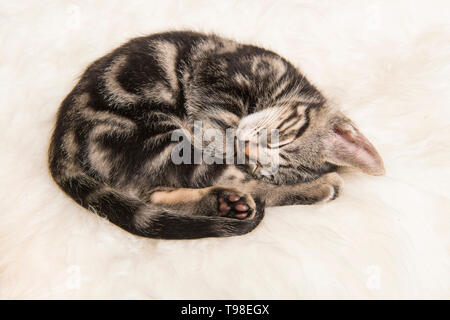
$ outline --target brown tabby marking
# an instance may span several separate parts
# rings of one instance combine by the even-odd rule
[[[312,204],[333,200],[338,196],[343,181],[336,172],[340,166],[351,166],[373,175],[384,174],[383,162],[375,149],[348,118],[330,106],[320,92],[289,62],[275,53],[255,46],[242,44],[216,36],[192,32],[168,32],[133,39],[89,65],[79,82],[61,104],[49,150],[49,169],[56,183],[79,204],[127,231],[140,236],[169,239],[189,239],[207,237],[222,237],[246,234],[255,228],[263,218],[265,206]],[[195,163],[189,157],[187,162],[175,164],[172,157],[178,142],[171,139],[181,131],[190,144],[184,152],[205,155],[209,142],[194,135],[194,126],[199,120],[204,132],[208,129],[222,133],[224,141],[216,141],[214,161]],[[230,130],[236,133],[230,149],[246,156],[246,163],[238,163],[237,156],[226,158],[225,135]],[[269,161],[250,163],[254,156],[251,147],[266,154]],[[262,141],[263,132],[277,130],[279,136]]]

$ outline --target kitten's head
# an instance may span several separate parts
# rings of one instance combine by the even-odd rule
[[[258,153],[258,163],[249,166],[249,170],[255,175],[261,178],[268,179],[275,183],[294,183],[313,180],[328,172],[334,171],[341,166],[350,166],[372,175],[384,175],[384,168],[383,161],[374,147],[357,128],[354,123],[340,112],[324,104],[295,103],[295,104],[265,109],[243,119],[238,127],[237,134],[238,139],[245,142],[246,146],[245,153],[251,159]],[[278,140],[276,134],[271,136],[271,132],[278,132]],[[261,132],[267,131],[267,138]]]

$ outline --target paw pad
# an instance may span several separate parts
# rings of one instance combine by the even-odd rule
[[[224,196],[219,196],[218,199],[219,210],[220,216],[235,218],[241,220],[246,218],[252,213],[253,209],[249,206],[244,197],[234,194]]]

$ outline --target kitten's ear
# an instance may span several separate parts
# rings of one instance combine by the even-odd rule
[[[326,152],[326,157],[328,161],[334,164],[344,166],[350,166],[355,167],[370,175],[383,175],[385,172],[383,161],[374,147],[362,133],[349,121],[339,121],[339,123],[335,123],[331,125],[331,132],[324,140]]]

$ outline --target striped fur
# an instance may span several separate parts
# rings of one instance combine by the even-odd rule
[[[311,204],[336,198],[341,181],[335,171],[338,165],[350,165],[338,161],[331,156],[339,153],[325,143],[338,133],[330,125],[350,121],[326,105],[325,99],[290,63],[273,52],[253,46],[240,44],[217,36],[190,32],[168,32],[134,39],[96,61],[87,68],[80,81],[61,104],[49,152],[49,165],[52,176],[61,189],[84,207],[104,217],[124,229],[137,235],[158,238],[181,239],[240,235],[252,231],[262,219],[265,205]],[[256,138],[261,129],[277,129],[280,133],[279,143],[275,145],[269,142],[266,148],[280,148],[280,163],[278,173],[272,176],[262,175],[264,168],[230,164],[174,164],[170,157],[175,144],[170,137],[177,129],[192,135],[194,121],[202,121],[204,127],[222,130],[235,129],[243,140],[250,141]],[[242,213],[239,208],[249,209]],[[241,200],[232,204],[234,198]]]

